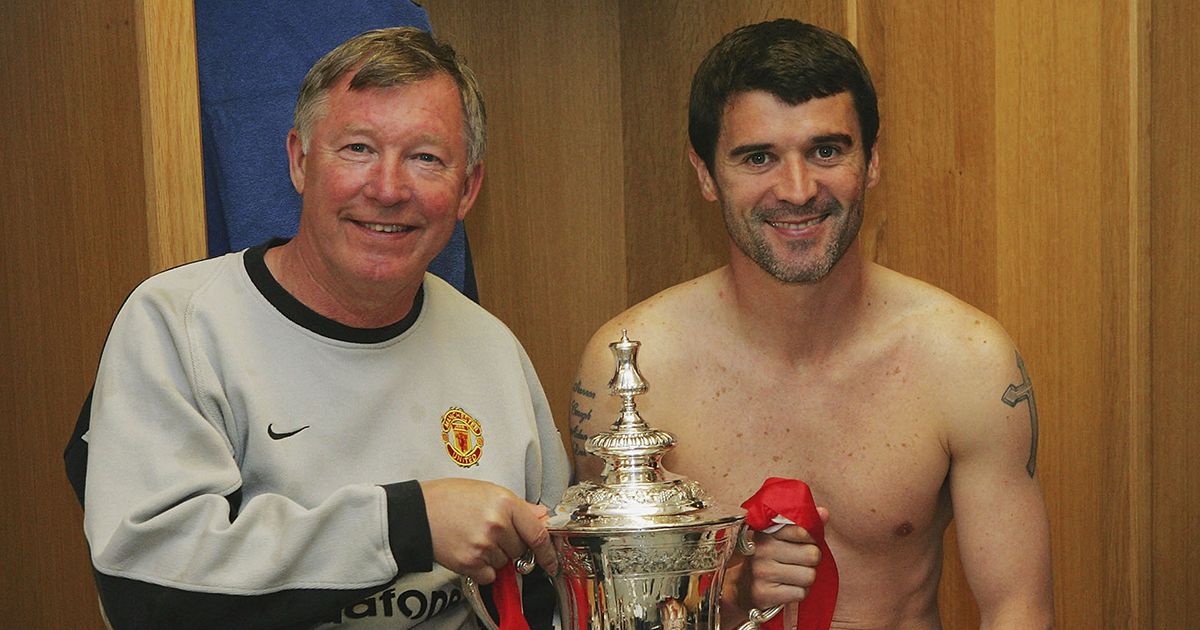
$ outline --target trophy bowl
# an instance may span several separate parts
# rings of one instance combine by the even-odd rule
[[[605,460],[601,482],[582,482],[568,488],[547,525],[559,562],[559,573],[553,577],[559,605],[561,626],[564,630],[682,630],[719,628],[719,600],[726,565],[735,549],[748,556],[754,551],[743,508],[716,505],[695,482],[664,470],[660,460],[677,442],[672,434],[650,428],[637,411],[634,398],[649,389],[635,365],[640,342],[630,340],[625,330],[620,340],[609,345],[618,364],[608,390],[622,399],[622,410],[610,430],[591,437],[586,444],[587,451]],[[499,630],[484,607],[476,583],[464,577],[465,597],[488,630]],[[778,613],[780,606],[763,611],[754,610],[739,630],[751,630]],[[517,571],[524,573],[533,568],[530,555],[517,561]]]

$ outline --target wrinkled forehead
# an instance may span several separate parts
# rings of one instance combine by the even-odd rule
[[[831,96],[817,97],[793,103],[765,90],[749,90],[732,94],[723,108],[717,140],[718,147],[746,141],[768,141],[772,138],[824,136],[847,136],[852,144],[860,144],[862,131],[850,92],[842,92]]]

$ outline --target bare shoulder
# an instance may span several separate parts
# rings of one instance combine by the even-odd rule
[[[572,390],[569,424],[578,478],[595,478],[599,473],[600,463],[586,453],[584,446],[588,438],[608,428],[619,412],[620,401],[608,393],[607,384],[614,372],[616,362],[608,345],[621,339],[623,333],[643,345],[638,357],[638,368],[651,384],[652,392],[639,400],[640,405],[653,404],[653,399],[661,395],[659,386],[668,391],[682,363],[696,360],[688,352],[694,341],[721,328],[711,325],[719,310],[722,276],[719,270],[669,288],[631,307],[602,325],[593,335],[583,351]]]
[[[612,367],[608,344],[619,340],[624,331],[633,339],[652,349],[651,356],[644,358],[652,363],[660,362],[655,357],[668,357],[687,350],[687,346],[699,335],[711,334],[716,320],[720,317],[720,305],[725,303],[722,270],[717,270],[664,290],[624,311],[601,326],[591,338],[584,353],[584,361],[600,360],[608,370]]]
[[[944,382],[962,382],[963,387],[973,383],[984,384],[979,377],[989,374],[1007,376],[1011,368],[1015,368],[1016,348],[1011,338],[999,322],[979,309],[941,289],[917,279],[880,267],[877,280],[878,294],[887,303],[883,305],[883,325],[891,327],[891,332],[902,337],[911,352],[910,356],[926,376]]]
[[[919,371],[928,395],[939,400],[940,421],[952,451],[961,451],[974,445],[1012,438],[1015,446],[1023,442],[1027,451],[1030,438],[1036,442],[1036,411],[1034,407],[1032,382],[1016,345],[1001,324],[982,311],[936,287],[892,271],[882,270],[880,277],[883,293],[898,306],[887,320],[904,339],[912,365]],[[1006,418],[1031,417],[1031,427]],[[1016,429],[1009,437],[1003,429]]]

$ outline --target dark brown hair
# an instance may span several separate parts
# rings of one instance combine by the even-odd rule
[[[850,92],[857,112],[866,154],[869,160],[879,129],[877,97],[868,71],[854,46],[844,38],[827,30],[791,19],[779,19],[738,28],[726,35],[709,51],[693,77],[689,106],[688,132],[693,149],[710,170],[725,108],[730,98],[737,93],[760,90],[770,93],[789,105],[798,105],[812,99]]]

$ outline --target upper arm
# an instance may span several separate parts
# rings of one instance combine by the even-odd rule
[[[960,366],[958,383],[949,389],[951,415],[948,419],[947,441],[951,456],[950,486],[960,552],[966,576],[978,603],[984,627],[1047,627],[1053,623],[1048,519],[1036,471],[1037,413],[1031,380],[1018,352],[1002,331],[987,337],[991,347],[964,353],[974,365]]]
[[[387,514],[385,490],[370,483],[349,484],[319,501],[305,501],[262,480],[248,488],[241,467],[245,438],[237,434],[247,413],[227,392],[241,393],[218,378],[218,366],[208,358],[229,355],[216,346],[193,345],[181,312],[168,298],[140,293],[130,297],[113,324],[99,365],[91,414],[85,496],[84,529],[96,573],[111,577],[102,591],[106,598],[141,592],[144,585],[167,586],[182,593],[246,595],[312,587],[315,583],[336,591],[379,587],[396,576],[397,568],[384,527]],[[261,449],[255,464],[261,471],[284,458]],[[308,489],[314,485],[292,479],[292,487]],[[146,600],[168,606],[168,600],[155,595]]]

